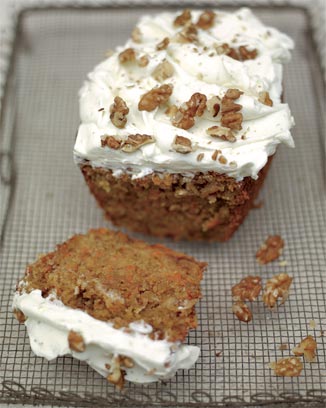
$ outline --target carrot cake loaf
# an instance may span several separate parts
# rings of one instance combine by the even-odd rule
[[[80,105],[81,121],[74,149],[75,162],[79,165],[90,189],[108,219],[117,225],[141,232],[178,239],[227,240],[243,221],[260,189],[278,145],[282,143],[292,147],[294,143],[290,133],[293,121],[288,105],[282,102],[282,64],[289,61],[293,42],[288,36],[262,24],[247,7],[231,13],[214,10],[186,10],[176,13],[168,12],[141,18],[127,42],[119,47],[90,73],[80,92]]]
[[[199,355],[199,347],[183,344],[189,330],[198,326],[194,307],[200,296],[200,283],[206,263],[195,261],[192,257],[171,250],[161,245],[150,245],[130,238],[124,234],[103,229],[91,230],[85,235],[76,235],[58,247],[55,251],[43,256],[27,267],[25,276],[19,283],[14,297],[13,310],[18,320],[26,325],[34,353],[49,360],[68,354],[87,363],[117,387],[123,387],[124,379],[135,382],[148,382],[171,378],[179,368],[188,369],[195,363]]]

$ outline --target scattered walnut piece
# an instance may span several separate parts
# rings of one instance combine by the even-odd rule
[[[26,317],[23,312],[19,309],[14,309],[14,311],[13,312],[15,317],[18,322],[22,324],[23,323],[26,321]]]
[[[227,164],[227,158],[226,160],[225,156],[221,155],[220,157],[219,155],[218,161],[222,164]]]
[[[179,32],[178,32],[174,38],[175,41],[181,43],[193,43],[198,41],[198,31],[195,25],[191,24],[186,26]]]
[[[222,126],[232,129],[241,130],[243,126],[241,126],[243,118],[242,114],[237,111],[242,110],[242,105],[234,103],[234,100],[238,99],[243,93],[243,92],[237,89],[228,89],[222,99],[221,106],[222,115],[221,122]]]
[[[206,30],[212,27],[214,23],[215,17],[216,16],[214,12],[211,10],[205,10],[199,17],[199,18],[196,24],[199,28]]]
[[[303,365],[299,357],[288,357],[279,360],[275,362],[270,363],[270,368],[274,370],[274,371],[277,376],[290,377],[295,377],[299,376],[303,368]]]
[[[152,74],[152,75],[157,81],[162,82],[168,78],[172,77],[174,72],[174,69],[171,63],[166,60],[164,60],[155,68]]]
[[[269,280],[267,282],[265,286],[262,298],[265,305],[272,309],[276,305],[278,298],[282,298],[281,305],[285,302],[288,296],[289,292],[289,288],[292,282],[293,278],[285,273],[280,274],[276,275]]]
[[[131,36],[132,40],[136,43],[141,43],[142,38],[142,34],[139,28],[137,27],[135,27],[132,31]]]
[[[68,336],[68,340],[69,348],[72,350],[76,352],[81,352],[85,351],[86,348],[83,337],[78,333],[74,331],[70,330]]]
[[[190,22],[192,17],[189,9],[185,9],[180,15],[176,17],[173,24],[175,25],[173,26],[183,26],[189,22]]]
[[[145,55],[144,55],[140,57],[137,62],[140,67],[144,67],[148,65],[149,64],[149,60],[147,56]]]
[[[307,336],[307,337],[300,342],[300,344],[292,349],[293,354],[297,356],[301,356],[303,355],[305,359],[309,362],[313,362],[315,360],[316,354],[317,344],[315,339],[310,335]]]
[[[250,50],[245,46],[241,46],[237,48],[230,47],[230,45],[226,43],[216,46],[216,50],[219,55],[224,54],[236,60],[243,61],[251,59],[255,59],[257,57],[258,53],[256,49]]]
[[[221,100],[216,96],[212,96],[207,102],[207,109],[210,114],[214,117],[216,117],[218,114],[220,110],[220,106]]]
[[[221,154],[221,151],[219,150],[215,150],[212,155],[212,157],[211,155],[212,160],[216,161],[216,160],[218,156],[218,154]]]
[[[127,122],[127,116],[129,112],[129,108],[127,106],[125,102],[121,97],[118,96],[114,98],[114,102],[110,107],[110,117],[112,124],[118,128],[124,128]]]
[[[237,141],[236,140],[236,138],[230,129],[217,126],[213,126],[209,128],[206,131],[207,134],[213,137],[216,137],[226,141],[233,142]]]
[[[180,107],[177,112],[172,118],[172,124],[177,127],[187,130],[193,126],[195,122],[195,117],[197,116],[199,117],[203,115],[206,105],[207,99],[205,95],[200,93],[194,93],[184,107]]]
[[[239,320],[247,323],[251,321],[252,319],[252,313],[247,305],[242,301],[238,301],[234,303],[232,307],[232,310],[235,315]]]
[[[134,49],[132,48],[127,48],[119,54],[119,60],[121,64],[129,63],[130,62],[134,62],[136,59],[136,54]]]
[[[138,104],[138,108],[141,112],[143,110],[148,111],[152,111],[159,106],[167,102],[173,91],[173,87],[170,85],[165,84],[155,88],[154,88],[142,96]]]
[[[269,236],[265,242],[257,252],[256,254],[256,258],[257,260],[261,265],[266,264],[277,259],[278,259],[282,252],[282,250],[284,246],[284,242],[282,238],[278,235],[273,235],[275,236]]]
[[[204,153],[201,153],[197,155],[197,160],[198,162],[202,161],[202,160],[204,157]]]
[[[156,49],[157,50],[159,50],[157,51],[163,50],[167,48],[170,42],[170,41],[168,37],[165,37],[161,42],[157,44]]]
[[[116,150],[120,148],[122,142],[114,137],[115,136],[109,136],[105,135],[102,139],[101,142],[101,146],[103,147],[108,146],[108,147],[113,149]]]
[[[125,371],[120,369],[120,368],[119,364],[118,366],[115,366],[112,371],[107,377],[108,382],[109,382],[114,385],[119,389],[123,389],[125,380],[124,379],[125,375]]]
[[[232,287],[232,293],[234,300],[244,301],[247,300],[252,302],[253,301],[257,298],[262,289],[261,278],[258,276],[248,276],[244,278],[240,281],[240,282]]]
[[[134,367],[134,361],[129,357],[122,355],[120,355],[118,359],[119,363],[122,367],[130,368]]]
[[[185,137],[181,136],[176,136],[172,145],[173,150],[174,150],[179,153],[185,154],[189,153],[193,151],[191,140]]]
[[[129,135],[128,137],[122,144],[121,150],[127,153],[131,153],[137,150],[142,146],[146,144],[155,142],[155,141],[154,137],[149,135],[143,134],[135,134],[133,135]]]
[[[261,103],[271,107],[273,106],[273,102],[270,98],[269,93],[265,91],[261,92],[260,92],[258,96],[258,101],[261,102]]]

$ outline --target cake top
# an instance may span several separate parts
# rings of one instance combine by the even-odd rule
[[[178,341],[185,338],[190,328],[196,327],[195,304],[200,296],[200,282],[205,265],[186,255],[173,251],[161,245],[149,245],[144,242],[133,240],[124,234],[104,229],[91,230],[85,235],[76,235],[63,244],[57,246],[57,250],[39,258],[36,262],[28,267],[24,278],[17,290],[28,293],[38,289],[42,291],[42,297],[57,297],[65,306],[82,310],[97,319],[112,323],[115,328],[128,328],[132,324],[144,327],[151,338]]]
[[[256,178],[259,171],[275,151],[278,144],[283,143],[293,146],[293,141],[289,130],[294,123],[287,104],[282,103],[282,64],[289,61],[293,42],[289,37],[273,28],[264,26],[246,7],[232,13],[208,10],[186,10],[175,13],[168,12],[141,18],[126,44],[118,48],[90,74],[80,93],[81,122],[74,150],[76,161],[89,160],[93,165],[111,168],[118,175],[120,171],[128,171],[136,178],[157,171],[190,174],[200,171],[215,171],[240,180],[247,176]]]

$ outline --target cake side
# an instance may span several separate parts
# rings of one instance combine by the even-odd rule
[[[241,224],[251,208],[263,184],[271,163],[272,156],[260,172],[257,181],[247,176],[243,181],[238,182],[232,178],[213,172],[199,173],[193,177],[189,178],[176,174],[166,174],[165,176],[155,173],[139,179],[133,179],[130,175],[124,174],[118,178],[114,176],[112,171],[102,168],[94,168],[88,165],[82,165],[81,170],[92,193],[108,219],[116,225],[126,227],[134,231],[161,237],[167,237],[177,240],[183,239],[190,240],[227,241]]]

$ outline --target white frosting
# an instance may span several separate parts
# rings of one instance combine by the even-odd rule
[[[104,364],[110,364],[113,370],[116,355],[121,355],[129,357],[134,361],[134,368],[123,368],[126,372],[126,379],[133,382],[142,383],[151,382],[172,377],[178,369],[189,369],[196,361],[201,350],[197,347],[164,340],[153,340],[147,335],[153,331],[151,326],[142,322],[134,322],[129,325],[130,333],[120,329],[116,329],[109,323],[95,319],[83,311],[67,307],[59,300],[54,297],[43,298],[40,290],[34,290],[29,293],[16,293],[14,297],[13,308],[21,310],[27,318],[25,322],[29,336],[32,350],[37,355],[51,360],[59,356],[70,354],[76,359],[87,362],[90,366],[106,378],[111,371]],[[83,337],[86,348],[84,352],[75,352],[69,348],[68,335],[72,329]]]
[[[141,32],[142,42],[137,44],[131,39],[122,47],[118,47],[114,54],[96,67],[80,91],[80,107],[81,121],[74,149],[75,161],[89,160],[93,166],[100,166],[114,170],[117,176],[126,171],[131,172],[136,179],[154,171],[190,174],[200,171],[214,171],[226,174],[239,180],[249,175],[254,179],[281,142],[293,147],[294,143],[289,130],[294,122],[287,104],[281,103],[282,87],[282,64],[289,60],[293,42],[289,37],[272,28],[264,26],[246,7],[234,13],[226,13],[218,10],[214,26],[208,30],[198,29],[199,44],[170,42],[166,50],[156,51],[156,45],[165,37],[172,37],[183,27],[175,28],[172,23],[178,13],[164,13],[154,16],[144,16],[137,26]],[[215,95],[223,97],[228,88],[237,88],[245,93],[236,101],[243,106],[241,112],[243,116],[242,130],[234,132],[238,141],[233,143],[206,135],[206,128],[220,124],[220,114],[214,119],[207,111],[188,131],[173,126],[161,107],[151,112],[138,110],[138,101],[143,94],[161,84],[152,77],[152,71],[165,59],[174,67],[174,75],[163,82],[174,86],[169,103],[179,106],[190,99],[191,95],[197,92],[205,94],[208,99]],[[131,154],[101,146],[101,135],[116,135],[123,138],[136,133],[153,135],[156,142],[144,146]],[[214,47],[226,43],[236,48],[242,45],[258,51],[257,58],[241,62],[224,55],[218,55]],[[124,99],[130,111],[125,129],[118,129],[111,122],[109,108],[117,94]],[[149,63],[146,67],[140,67],[135,63],[128,66],[119,63],[119,53],[129,47],[134,48],[138,57],[148,55]],[[192,153],[182,154],[172,151],[171,146],[176,135],[187,137],[197,149]],[[267,90],[273,102],[272,108],[258,101],[258,93]],[[221,150],[228,164],[212,160],[214,150]],[[196,23],[201,11],[192,11],[192,21]],[[200,163],[197,159],[198,153],[205,153]]]

